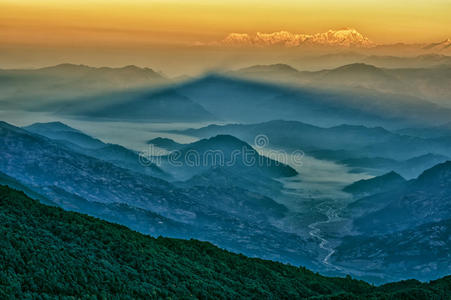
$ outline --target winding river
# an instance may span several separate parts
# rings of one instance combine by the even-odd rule
[[[371,178],[373,176],[363,173],[354,173],[346,166],[330,161],[321,160],[308,156],[304,156],[301,164],[294,164],[287,161],[298,173],[296,177],[285,178],[281,180],[285,197],[281,197],[278,201],[286,206],[295,213],[305,213],[305,211],[312,211],[312,214],[317,214],[320,218],[315,218],[307,225],[309,236],[316,240],[319,248],[323,250],[324,254],[319,257],[319,261],[327,268],[343,271],[343,268],[332,264],[330,260],[335,251],[334,246],[328,238],[328,234],[323,230],[327,225],[340,222],[344,220],[340,216],[340,212],[349,203],[353,201],[351,195],[341,191],[344,187],[358,180]],[[266,154],[262,150],[261,154]]]

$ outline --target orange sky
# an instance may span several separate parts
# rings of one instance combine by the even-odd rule
[[[266,0],[230,0],[226,1],[174,0],[155,1],[151,0],[42,0],[0,0],[0,43],[12,45],[33,45],[68,46],[105,45],[134,47],[146,44],[191,44],[197,41],[207,42],[221,39],[230,32],[244,32],[249,33],[285,30],[298,33],[312,33],[323,32],[332,28],[353,27],[377,43],[406,42],[410,43],[439,41],[451,36],[451,0],[408,1],[364,0],[337,1],[325,0],[321,1],[285,0],[272,1]]]

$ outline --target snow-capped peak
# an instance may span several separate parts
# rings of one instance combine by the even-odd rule
[[[278,45],[290,47],[300,46],[304,44],[311,45],[341,46],[346,47],[371,47],[375,45],[373,42],[353,28],[343,28],[345,29],[333,30],[329,30],[326,32],[313,34],[293,33],[286,31],[281,31],[269,33],[256,32],[255,37],[245,33],[231,33],[220,43],[227,45],[237,46],[244,45],[265,46]]]

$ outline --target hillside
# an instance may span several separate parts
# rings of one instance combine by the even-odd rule
[[[389,172],[389,173],[376,177],[370,179],[357,181],[352,184],[347,186],[343,189],[344,191],[352,194],[357,197],[367,196],[391,190],[399,187],[406,183],[406,180],[401,176],[395,172]]]
[[[63,107],[60,112],[67,115],[116,120],[142,121],[157,122],[179,121],[188,122],[215,120],[218,119],[214,116],[201,105],[189,98],[171,89],[161,91],[152,89],[136,89],[124,91],[108,92],[91,97],[83,97],[74,99],[71,103]]]
[[[60,122],[50,122],[48,123],[35,123],[24,127],[24,129],[30,132],[44,136],[45,136],[51,139],[68,142],[79,146],[84,148],[91,149],[98,149],[106,146],[104,143],[97,139],[87,135],[80,131]]]
[[[451,266],[449,263],[449,254],[451,250],[451,245],[448,241],[451,233],[451,218],[443,221],[427,223],[401,231],[389,234],[374,236],[362,235],[345,237],[340,245],[335,249],[336,251],[332,257],[332,261],[337,264],[344,267],[355,267],[357,264],[362,269],[372,272],[378,272],[382,271],[390,276],[403,279],[412,276],[420,280],[435,278],[450,274],[451,270]]]
[[[273,217],[279,217],[283,210],[274,202],[255,192],[255,184],[244,188],[230,188],[226,186],[179,186],[162,179],[131,171],[94,157],[75,152],[60,143],[0,121],[0,148],[2,152],[0,159],[0,171],[66,209],[80,212],[123,224],[143,233],[151,233],[145,223],[152,224],[151,229],[161,228],[160,234],[167,236],[180,237],[180,223],[190,229],[183,237],[209,241],[229,250],[257,257],[313,267],[314,248],[297,235],[274,226],[269,219]],[[170,231],[164,231],[164,225],[176,222]],[[162,229],[159,221],[165,219]],[[255,206],[262,200],[261,205]]]
[[[149,162],[145,166],[139,162],[139,153],[116,144],[107,144],[78,130],[60,122],[50,122],[48,123],[36,123],[22,128],[30,132],[54,140],[75,152],[97,158],[104,161],[107,161],[117,166],[147,175],[154,176],[161,178],[168,178],[168,175],[163,172],[158,166]]]
[[[381,209],[367,214],[355,220],[354,224],[357,230],[366,234],[386,233],[403,230],[429,222],[437,222],[448,219],[451,211],[450,199],[451,181],[451,162],[449,161],[437,165],[423,172],[418,178],[385,193],[377,194],[372,197],[372,202],[384,204]],[[351,205],[354,206],[363,200],[359,200]]]
[[[305,122],[277,120],[253,124],[239,124],[209,125],[205,127],[175,132],[188,135],[205,138],[220,134],[232,135],[247,142],[252,143],[257,135],[264,134],[269,139],[269,147],[281,148],[288,150],[296,150],[300,149],[309,154],[324,159],[339,160],[346,160],[359,158],[388,158],[398,160],[405,160],[428,154],[445,156],[450,153],[451,145],[451,138],[445,137],[427,139],[397,134],[382,127],[372,127],[346,124],[330,127],[320,127]],[[317,152],[321,150],[333,151],[342,150],[346,152],[338,157],[324,156]],[[415,161],[405,165],[399,168],[411,167],[415,165]],[[426,157],[426,162],[431,159],[435,161],[437,157]],[[426,163],[418,161],[421,166]],[[362,167],[357,163],[357,167]]]
[[[179,149],[185,145],[183,144],[178,143],[171,139],[167,138],[158,137],[148,141],[147,144],[156,146],[157,147],[170,151],[171,151]]]
[[[326,299],[332,296],[349,299],[399,299],[413,296],[417,299],[446,298],[450,296],[450,277],[424,284],[414,280],[386,285],[376,288],[364,282],[345,278],[326,278],[306,269],[258,259],[253,259],[225,251],[205,242],[149,237],[130,230],[124,227],[87,216],[40,204],[21,193],[4,186],[0,186],[0,214],[4,225],[0,228],[2,236],[0,251],[3,258],[0,263],[0,297],[5,298],[67,297],[86,298],[99,295],[103,298],[141,299],[158,298],[224,298],[287,299],[316,297]]]
[[[386,57],[382,56],[359,57],[348,53],[355,58],[336,57],[332,60],[335,67],[317,71],[300,71],[288,65],[281,64],[265,65],[256,65],[229,72],[228,75],[243,79],[282,83],[297,86],[301,85],[315,87],[322,89],[327,88],[338,89],[359,87],[391,94],[402,94],[421,98],[439,104],[446,103],[450,95],[450,79],[449,57],[441,55],[436,55],[403,58],[390,56]],[[337,66],[337,59],[342,61],[342,66]],[[305,70],[305,65],[296,65]],[[326,61],[332,57],[321,57]],[[313,63],[306,60],[306,64]],[[324,64],[324,61],[316,63]]]
[[[229,168],[234,169],[236,173],[257,172],[262,176],[275,177],[287,177],[297,175],[297,171],[288,165],[259,154],[251,145],[231,135],[217,135],[208,139],[204,139],[184,146],[177,153],[171,154],[167,157],[168,164],[174,168],[180,174],[185,168],[187,172],[197,174],[211,168]]]
[[[106,90],[113,91],[141,88],[157,87],[169,84],[172,81],[159,73],[149,68],[141,68],[134,66],[128,66],[120,68],[101,67],[99,68],[82,65],[66,64],[62,64],[54,66],[38,69],[8,70],[0,69],[0,87],[2,91],[0,99],[6,107],[16,108],[20,107],[28,109],[42,110],[60,108],[65,104],[66,100],[101,93]]]

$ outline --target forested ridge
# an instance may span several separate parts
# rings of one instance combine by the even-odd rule
[[[209,243],[195,240],[183,240],[159,237],[155,238],[132,231],[126,227],[77,213],[65,211],[57,207],[47,206],[29,198],[24,193],[0,185],[0,222],[0,298],[37,299],[63,298],[104,299],[195,298],[294,299],[299,298],[326,299],[451,299],[451,276],[427,283],[411,280],[375,287],[365,282],[348,278],[334,278],[321,276],[304,268],[248,257],[223,250]]]

